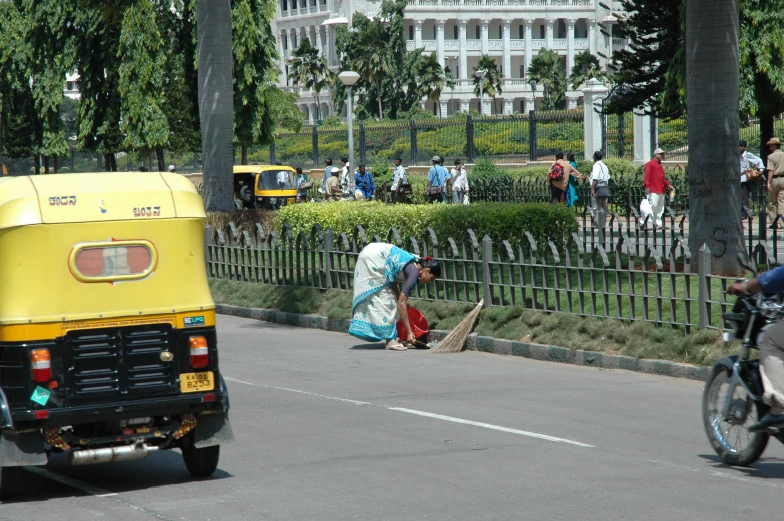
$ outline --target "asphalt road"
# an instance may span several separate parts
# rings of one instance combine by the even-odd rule
[[[211,479],[191,480],[177,451],[157,453],[147,460],[71,468],[58,456],[45,468],[22,471],[17,499],[0,505],[0,519],[115,520],[472,520],[699,520],[778,519],[784,487],[784,447],[772,441],[762,460],[749,470],[721,465],[705,438],[700,419],[701,383],[640,374],[564,365],[473,352],[439,355],[422,351],[392,352],[338,333],[299,329],[237,318],[220,317],[221,367],[229,382],[235,443],[223,447],[219,470]]]

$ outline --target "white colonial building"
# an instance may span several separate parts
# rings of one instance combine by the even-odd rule
[[[405,34],[409,51],[419,48],[436,53],[439,63],[452,71],[457,84],[453,91],[446,89],[442,94],[440,112],[445,116],[459,110],[479,109],[479,101],[473,92],[473,71],[481,56],[486,54],[495,59],[504,75],[503,91],[496,104],[485,95],[483,114],[524,112],[534,107],[534,96],[526,74],[533,57],[541,47],[554,50],[563,57],[565,65],[570,72],[576,54],[587,49],[594,55],[610,56],[612,51],[626,46],[626,41],[612,36],[617,13],[621,7],[618,1],[604,2],[612,9],[608,10],[599,5],[600,0],[411,0],[405,12]],[[371,17],[379,13],[381,0],[278,0],[278,12],[273,24],[281,57],[281,86],[299,91],[301,108],[311,123],[316,117],[316,99],[312,92],[291,84],[287,79],[287,61],[302,39],[307,38],[326,58],[330,68],[337,71],[339,59],[335,51],[335,27],[340,24],[349,24],[354,13],[359,12]],[[319,96],[321,118],[331,113],[329,92],[325,90]],[[567,94],[568,108],[582,103],[582,93],[569,90]],[[540,86],[535,95],[539,97],[543,94]],[[439,113],[429,101],[427,107]],[[599,60],[606,66],[604,57]]]

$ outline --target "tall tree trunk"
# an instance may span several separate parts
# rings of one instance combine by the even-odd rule
[[[117,172],[118,170],[116,156],[113,152],[111,155],[110,153],[110,167],[112,172]]]
[[[706,244],[712,255],[712,272],[738,276],[743,273],[737,257],[744,249],[741,221],[740,188],[738,181],[739,101],[739,11],[738,0],[687,0],[686,5],[686,55],[689,164],[689,245],[693,255]]]
[[[233,121],[232,52],[232,18],[231,5],[228,0],[200,0],[198,4],[197,16],[199,111],[201,126],[205,207],[209,211],[232,211],[234,207],[232,178],[233,174]]]
[[[247,165],[248,163],[248,147],[246,144],[242,144],[241,147],[241,165]]]
[[[377,97],[379,113],[379,118],[383,120],[383,114],[381,96],[380,84],[380,80],[376,77]]]
[[[37,175],[38,173],[39,175],[41,171],[41,167],[40,154],[35,153],[37,154],[34,154],[34,167],[35,171],[33,173]]]
[[[763,164],[767,165],[767,158],[770,152],[769,147],[766,143],[774,136],[774,121],[775,115],[764,111],[764,109],[759,112],[760,132],[760,152],[759,157],[763,160]]]
[[[108,172],[112,171],[111,166],[111,160],[114,154],[110,153],[106,153],[103,155],[104,165],[103,170],[104,172]]]
[[[315,96],[317,104],[316,109],[316,122],[317,122],[322,119],[320,113],[320,105],[318,93],[314,91]]]
[[[163,148],[160,146],[156,146],[155,149],[157,163],[158,171],[162,172],[166,171],[164,152]]]
[[[44,156],[44,172],[45,174],[49,174],[49,156]]]
[[[59,168],[58,157],[59,156],[55,155],[53,157],[53,171],[55,174],[58,173]]]

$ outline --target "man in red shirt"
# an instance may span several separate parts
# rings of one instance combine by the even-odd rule
[[[644,185],[647,199],[650,204],[655,227],[661,227],[665,200],[665,190],[668,188],[674,192],[674,190],[665,177],[664,169],[661,163],[664,157],[664,151],[658,147],[654,152],[653,158],[645,165],[644,174]]]

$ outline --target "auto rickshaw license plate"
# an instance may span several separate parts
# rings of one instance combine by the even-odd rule
[[[197,373],[185,373],[180,375],[180,384],[182,393],[186,393],[204,391],[209,391],[214,389],[214,375],[212,371]]]
[[[291,197],[287,199],[287,204],[294,204],[295,202],[295,198]]]

